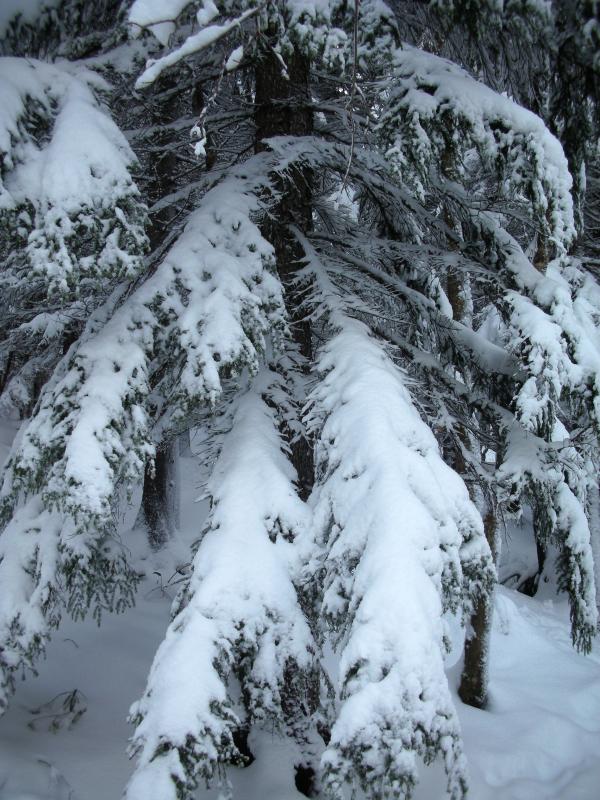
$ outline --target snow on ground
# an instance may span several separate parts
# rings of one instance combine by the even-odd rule
[[[118,800],[133,768],[124,751],[132,731],[126,720],[128,706],[142,695],[151,659],[168,623],[170,603],[176,588],[166,585],[176,563],[184,557],[184,545],[197,534],[206,507],[191,502],[197,494],[198,471],[193,458],[185,459],[181,472],[183,481],[181,534],[174,557],[143,557],[144,534],[133,532],[130,545],[148,576],[139,593],[137,606],[122,616],[106,616],[100,629],[91,620],[81,623],[66,621],[48,648],[47,659],[40,665],[40,676],[21,683],[8,713],[0,721],[0,800]],[[590,656],[579,655],[571,648],[567,602],[550,598],[552,588],[545,586],[542,597],[532,599],[505,588],[498,589],[492,641],[491,700],[489,711],[479,711],[463,705],[456,698],[471,775],[471,800],[594,800],[600,795],[600,641]],[[299,800],[303,797],[292,787],[293,753],[266,733],[250,742],[257,759],[248,769],[230,771],[236,800]],[[54,733],[48,730],[50,719],[40,719],[48,710],[30,713],[60,694],[78,689],[87,710],[69,730],[65,725]],[[444,800],[444,779],[440,767],[426,769],[414,800]],[[16,425],[0,427],[0,459],[5,455]],[[450,686],[458,685],[460,663],[449,668]],[[202,791],[198,800],[216,800],[219,793]],[[54,702],[55,708],[65,699],[65,695]]]
[[[483,712],[458,703],[467,756],[470,761],[474,800],[592,800],[600,795],[600,646],[588,657],[575,653],[570,642],[568,611],[566,601],[538,600],[501,588],[497,593],[491,651],[490,708]]]

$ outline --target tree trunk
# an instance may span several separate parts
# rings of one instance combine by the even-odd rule
[[[158,446],[154,464],[145,464],[142,501],[136,524],[147,528],[149,545],[154,550],[162,549],[171,537],[173,531],[179,524],[179,489],[176,440]],[[174,91],[169,100],[158,104],[160,115],[155,121],[158,127],[151,144],[158,151],[160,147],[165,151],[151,163],[152,174],[150,194],[156,201],[165,197],[177,187],[175,178],[177,161],[173,148],[175,137],[173,129],[159,127],[178,115],[178,95]],[[152,214],[148,231],[151,252],[155,251],[164,241],[175,211],[170,205]],[[164,76],[155,84],[154,91],[159,94],[176,88],[175,76]]]
[[[459,691],[459,696],[463,702],[478,708],[484,708],[487,702],[489,650],[493,605],[493,594],[477,598],[465,642],[464,662]],[[465,277],[456,270],[450,270],[447,275],[446,288],[447,296],[452,308],[454,320],[469,324],[465,290]],[[466,430],[458,425],[457,432],[458,441],[454,444],[453,467],[466,480],[467,466],[461,445],[467,450],[471,448]],[[484,518],[484,531],[495,563],[497,558],[496,524],[496,512],[493,504],[489,502]],[[450,180],[456,179],[452,150],[449,144],[444,150],[441,167],[444,177]],[[444,210],[444,221],[449,230],[448,245],[449,250],[457,250],[457,243],[451,239],[450,230],[460,235],[460,227],[452,216],[450,209],[446,206]],[[473,486],[467,483],[472,500],[475,501]]]
[[[596,604],[600,613],[600,490],[598,484],[596,483],[590,487],[588,504],[590,527],[591,546],[594,562],[594,573],[596,588]]]
[[[490,639],[493,603],[493,594],[480,598],[476,602],[465,644],[464,663],[458,694],[463,702],[480,709],[485,708],[487,703],[488,684],[489,643]],[[497,557],[496,528],[496,510],[489,506],[484,518],[484,531],[495,562]]]
[[[543,274],[545,273],[549,260],[549,245],[547,237],[543,231],[538,231],[536,249],[533,259],[533,264],[537,270]]]
[[[313,356],[310,320],[305,318],[301,306],[302,299],[295,286],[295,279],[305,254],[289,226],[294,226],[305,234],[312,228],[312,175],[309,169],[294,168],[284,177],[273,174],[272,181],[280,199],[262,224],[262,234],[274,247],[277,270],[283,287],[285,303],[292,334],[300,355],[303,370],[308,374]],[[255,152],[262,152],[269,147],[263,140],[277,136],[307,136],[313,132],[313,117],[310,105],[309,74],[310,60],[296,50],[287,61],[287,77],[283,75],[281,62],[271,48],[266,46],[255,68]],[[317,760],[304,730],[304,720],[289,719],[284,721],[289,725],[298,741],[303,743],[304,756],[295,766],[295,784],[301,793],[309,797],[315,796],[315,766]],[[308,499],[314,483],[314,462],[312,444],[306,437],[300,437],[290,443],[292,463],[298,476],[298,494],[304,500]],[[309,718],[316,710],[320,692],[320,673],[315,669],[314,678],[307,693],[306,706]],[[294,681],[286,678],[286,683],[293,687]]]
[[[148,540],[153,550],[160,550],[167,544],[174,531],[179,525],[179,493],[177,440],[174,439],[167,444],[158,448],[154,464],[146,464],[141,505],[136,524],[145,526],[148,532]]]
[[[0,378],[0,394],[3,393],[10,377],[14,355],[14,351],[10,350],[7,357],[2,374]]]
[[[300,307],[301,299],[293,283],[305,253],[289,229],[292,225],[306,233],[312,227],[312,206],[311,175],[309,170],[296,168],[286,177],[274,176],[273,180],[280,199],[262,226],[262,233],[274,248],[278,273],[283,286],[285,302],[291,326],[292,334],[307,369],[313,356],[310,322],[304,317]],[[313,122],[309,89],[309,60],[295,50],[289,61],[287,78],[283,75],[281,62],[270,48],[265,48],[256,68],[255,152],[261,152],[268,148],[263,140],[270,137],[290,135],[300,136],[312,134]],[[310,493],[314,482],[314,463],[311,443],[302,437],[291,444],[292,462],[297,472],[300,496],[305,500]]]
[[[544,526],[542,522],[544,508],[541,515],[539,510],[534,503],[532,507],[534,533],[537,553],[538,569],[534,574],[527,577],[518,587],[518,591],[531,597],[535,596],[546,561],[546,543],[544,535]],[[550,258],[550,247],[547,235],[541,229],[537,235],[536,251],[533,257],[533,264],[538,271],[545,274]]]
[[[531,597],[534,597],[537,592],[540,579],[544,569],[547,551],[545,543],[536,534],[535,539],[538,567],[536,572],[532,575],[527,576],[518,586],[517,589],[519,592]]]

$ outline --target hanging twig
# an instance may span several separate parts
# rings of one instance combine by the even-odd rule
[[[354,13],[353,42],[353,59],[352,82],[350,96],[347,104],[348,114],[351,130],[350,152],[346,169],[339,192],[340,197],[346,187],[351,167],[354,154],[355,142],[355,125],[353,113],[353,106],[357,91],[358,43],[358,21],[360,0],[355,0]]]

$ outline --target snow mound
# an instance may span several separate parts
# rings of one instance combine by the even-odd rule
[[[567,604],[550,600],[542,602],[503,588],[498,588],[491,647],[490,706],[486,712],[458,704],[464,743],[471,771],[471,797],[476,800],[588,800],[597,796],[600,783],[600,653],[598,648],[587,657],[575,654],[570,641]]]
[[[6,765],[0,759],[0,800],[77,800],[77,797],[61,773],[49,762],[41,758],[25,758],[15,753],[11,753],[11,767],[5,772]],[[5,750],[3,755],[8,755]]]

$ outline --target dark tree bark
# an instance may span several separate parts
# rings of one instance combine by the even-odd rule
[[[178,452],[177,439],[158,444],[154,464],[147,463],[145,469],[141,505],[136,524],[146,527],[150,546],[155,550],[165,547],[179,523],[179,488],[177,464]],[[179,95],[175,76],[167,76],[158,81],[154,90],[157,95],[166,95],[168,99],[156,104],[158,117],[154,122],[158,126],[152,142],[154,152],[162,151],[161,156],[151,160],[149,167],[151,178],[148,191],[155,200],[164,198],[176,188],[177,158],[174,147],[176,136],[171,128],[159,128],[163,124],[178,116]],[[152,215],[148,232],[151,252],[162,246],[176,211],[170,204]]]
[[[272,175],[272,181],[280,199],[263,222],[261,234],[274,246],[277,270],[284,290],[284,297],[292,334],[307,373],[313,357],[311,326],[301,310],[301,298],[295,286],[295,279],[304,259],[305,253],[291,230],[292,226],[307,234],[312,226],[312,177],[310,169],[294,168],[287,176]],[[296,50],[287,61],[287,76],[283,75],[281,63],[271,48],[265,45],[262,55],[255,68],[255,149],[257,153],[268,149],[265,139],[277,136],[307,136],[313,133],[313,116],[310,104],[309,75],[310,61]],[[296,765],[295,780],[298,790],[309,797],[314,796],[315,757],[304,730],[305,721],[293,717],[285,720],[299,742],[304,742],[305,757],[302,763]],[[297,471],[299,496],[304,500],[308,498],[314,483],[314,463],[312,443],[302,436],[291,443],[291,462]],[[320,674],[316,668],[306,693],[305,704],[308,720],[318,707],[320,692]],[[286,677],[287,690],[291,695],[296,691],[294,675],[289,673]]]
[[[173,439],[168,444],[164,445],[157,450],[154,464],[146,464],[142,500],[137,523],[145,526],[148,532],[148,538],[151,548],[158,551],[164,547],[172,536],[173,530],[179,526],[179,491],[178,468],[178,451],[177,440]]]
[[[5,363],[4,368],[0,377],[0,394],[2,394],[7,384],[10,377],[14,356],[14,351],[10,350],[6,359]]]
[[[310,170],[294,169],[288,177],[274,176],[275,189],[281,194],[277,205],[262,225],[262,233],[274,247],[278,273],[284,289],[285,302],[291,325],[292,334],[306,365],[313,359],[310,322],[304,318],[300,309],[300,298],[294,286],[294,280],[305,253],[289,229],[292,225],[307,233],[312,225],[312,199]],[[283,75],[281,62],[270,48],[265,48],[256,70],[255,150],[260,153],[269,147],[263,140],[276,136],[295,135],[311,135],[313,128],[313,117],[310,105],[309,78],[309,60],[296,50],[288,62],[288,77]],[[300,496],[305,500],[310,493],[314,482],[314,465],[312,444],[303,437],[292,443],[292,461],[297,472]]]
[[[519,592],[531,597],[536,595],[540,579],[544,569],[547,552],[546,546],[537,535],[536,537],[536,549],[538,565],[536,572],[532,575],[527,576],[518,586],[517,589]]]
[[[478,600],[475,605],[475,609],[470,621],[470,630],[465,641],[464,664],[458,693],[462,701],[467,704],[481,709],[486,707],[488,696],[488,679],[489,645],[491,630],[493,595],[489,595]],[[484,531],[495,562],[497,557],[496,536],[496,516],[495,509],[489,508],[484,518]]]
[[[489,651],[493,605],[493,596],[490,594],[477,599],[470,621],[470,625],[465,642],[464,661],[459,690],[459,696],[463,702],[478,708],[484,708],[487,703]],[[446,286],[447,296],[452,308],[454,319],[466,323],[467,310],[464,291],[465,283],[463,275],[451,269],[446,276]],[[453,467],[467,483],[472,500],[475,501],[475,494],[472,483],[467,481],[467,465],[463,449],[470,452],[470,443],[466,430],[459,425],[456,432],[458,441],[453,443],[452,456]],[[484,531],[495,563],[497,555],[496,530],[496,510],[490,502],[484,517]],[[456,178],[452,147],[448,144],[444,151],[441,167],[445,178],[452,180]],[[451,231],[460,234],[460,226],[453,217],[447,205],[444,209],[444,221],[448,229],[448,249],[457,250],[457,244],[451,237]]]
[[[528,575],[517,587],[518,591],[531,597],[535,596],[545,564],[547,551],[544,520],[546,508],[536,506],[535,502],[532,506],[533,522],[538,568],[532,575]],[[543,231],[539,231],[536,248],[532,263],[539,272],[545,274],[550,258],[550,245],[547,237]]]
[[[152,140],[152,151],[161,154],[150,159],[149,168],[151,177],[148,191],[151,198],[159,200],[169,195],[176,187],[177,157],[174,147],[176,140],[176,135],[172,128],[159,126],[177,118],[179,111],[178,106],[179,98],[174,75],[160,78],[155,85],[155,94],[164,94],[169,98],[154,105],[158,110],[157,118],[154,122],[157,128]],[[148,233],[151,251],[156,250],[162,243],[168,231],[169,224],[176,212],[172,205],[167,205],[152,214]]]

